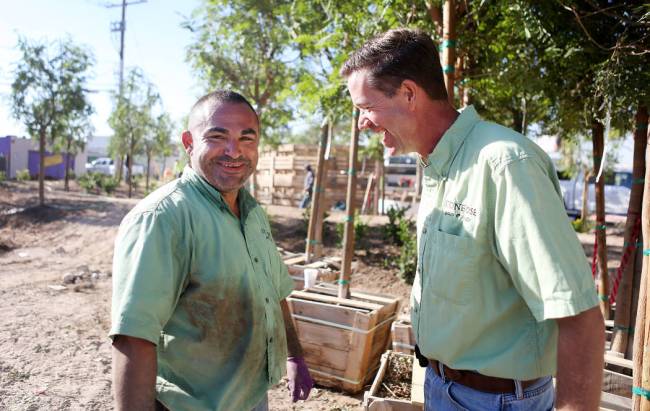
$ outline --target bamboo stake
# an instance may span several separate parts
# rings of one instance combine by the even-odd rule
[[[606,229],[605,222],[604,181],[604,177],[600,175],[600,179],[595,184],[596,212],[596,230],[597,252],[597,264],[599,269],[600,275],[598,283],[598,291],[600,303],[600,308],[604,318],[608,320],[610,315],[608,298],[609,294],[609,286],[607,260]],[[592,124],[592,135],[594,166],[594,173],[598,176],[598,171],[603,160],[604,144],[604,126],[598,121],[594,120]]]
[[[326,194],[328,186],[328,182],[327,178],[328,174],[328,162],[330,158],[329,150],[331,146],[333,127],[330,121],[328,125],[327,138],[323,162],[322,175],[322,179],[320,183],[321,191],[321,196],[320,203],[316,217],[316,226],[314,232],[314,240],[316,241],[316,245],[313,250],[313,258],[317,259],[321,257],[323,253],[323,235],[324,216],[328,203]]]
[[[376,215],[380,214],[378,205],[379,205],[380,188],[381,170],[381,160],[375,159],[375,182],[374,187],[373,198],[372,209],[374,214]]]
[[[455,49],[456,36],[455,29],[456,20],[455,11],[455,4],[454,0],[445,0],[443,7],[443,40],[442,44],[444,59],[443,72],[448,96],[448,100],[453,107],[454,103],[454,90],[455,72],[454,74],[456,60],[455,55],[456,54]]]
[[[306,262],[310,262],[315,249],[318,248],[318,240],[315,239],[316,228],[318,221],[318,217],[319,213],[323,207],[322,201],[325,197],[323,187],[324,178],[323,173],[325,160],[324,162],[329,127],[326,119],[321,126],[321,137],[318,149],[317,166],[314,184],[312,190],[311,209],[308,227],[308,235],[306,241],[306,245],[305,258]]]
[[[632,312],[631,308],[632,300],[632,291],[635,268],[639,267],[635,263],[638,248],[636,244],[639,240],[640,234],[635,238],[631,238],[635,232],[638,219],[642,210],[643,184],[639,184],[645,173],[645,158],[646,134],[644,129],[637,124],[647,124],[648,120],[647,107],[639,106],[636,116],[636,126],[634,137],[633,171],[632,175],[633,181],[625,227],[623,256],[628,252],[627,265],[622,274],[616,300],[616,306],[614,328],[611,347],[611,351],[622,353],[627,351]],[[623,257],[620,264],[623,264],[625,259]]]
[[[633,382],[635,390],[638,387],[646,390],[650,390],[650,350],[647,349],[650,323],[650,316],[648,312],[650,306],[647,302],[648,296],[648,275],[650,263],[650,258],[647,254],[650,247],[650,167],[646,167],[643,201],[642,218],[643,252],[643,260],[642,269],[641,286],[635,331],[634,348],[634,363]],[[634,410],[640,410],[645,411],[650,410],[650,402],[647,397],[638,395],[633,390],[634,396]],[[646,164],[650,159],[650,144],[646,144]],[[647,124],[646,127],[646,141],[650,136],[647,132]]]
[[[346,204],[346,214],[344,234],[344,247],[342,267],[339,283],[338,294],[338,298],[349,298],[349,286],[351,275],[351,264],[354,251],[354,220],[356,184],[357,184],[356,171],[359,131],[358,126],[359,110],[355,108],[353,112],[352,120],[349,159]]]

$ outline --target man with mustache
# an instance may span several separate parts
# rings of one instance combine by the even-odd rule
[[[354,105],[360,109],[359,128],[382,133],[390,155],[417,152],[424,170],[422,198],[417,215],[418,265],[411,296],[412,322],[422,365],[427,366],[425,382],[425,410],[552,410],[555,400],[556,409],[598,410],[601,387],[605,333],[594,284],[582,249],[568,221],[553,163],[541,149],[519,133],[481,119],[471,105],[459,113],[449,104],[436,46],[425,32],[398,28],[377,36],[351,55],[342,68]],[[551,376],[557,376],[557,401]]]
[[[217,91],[200,98],[190,112],[188,129],[182,133],[182,143],[191,161],[180,178],[160,188],[140,202],[123,220],[116,241],[113,265],[113,293],[111,337],[113,341],[113,379],[116,410],[238,410],[268,410],[266,390],[280,379],[286,368],[292,400],[306,399],[313,384],[304,361],[285,299],[294,286],[277,250],[264,211],[243,187],[257,166],[260,132],[257,114],[245,98],[231,91]]]

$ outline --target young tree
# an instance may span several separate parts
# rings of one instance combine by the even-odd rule
[[[83,151],[90,135],[92,134],[94,128],[90,122],[90,117],[91,111],[89,106],[87,111],[64,119],[62,127],[62,135],[57,145],[57,151],[66,152],[65,166],[64,190],[69,192],[69,184],[70,158],[74,156],[81,151]]]
[[[145,186],[148,193],[149,189],[150,173],[151,160],[157,155],[163,156],[163,164],[164,162],[164,158],[171,154],[171,136],[173,128],[172,122],[168,114],[164,113],[155,118],[148,129],[144,141],[144,151],[146,158],[146,182]]]
[[[288,104],[289,90],[295,75],[290,62],[295,58],[290,51],[287,12],[292,2],[285,0],[239,0],[235,1],[219,0],[209,0],[196,10],[192,19],[184,25],[195,34],[195,41],[188,49],[188,59],[199,76],[208,89],[223,88],[231,88],[250,98],[259,116],[266,143],[277,144],[284,135],[288,134],[288,123],[292,118],[292,110]]]
[[[68,40],[60,40],[50,44],[20,38],[18,42],[18,48],[22,54],[22,58],[16,65],[12,84],[11,107],[13,116],[25,125],[29,134],[39,140],[39,204],[44,205],[44,177],[46,145],[55,143],[65,130],[67,119],[87,117],[92,110],[87,99],[87,89],[86,85],[93,62],[90,52]]]
[[[108,122],[115,133],[112,139],[112,148],[124,150],[120,155],[127,155],[127,167],[128,197],[132,197],[133,179],[133,161],[135,156],[143,152],[145,138],[153,123],[152,111],[159,107],[160,98],[153,86],[139,69],[131,69],[127,75],[125,80],[122,94],[115,95],[115,105]]]

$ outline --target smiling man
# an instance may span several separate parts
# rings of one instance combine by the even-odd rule
[[[359,127],[383,134],[383,142],[391,155],[417,152],[424,170],[422,198],[418,210],[418,266],[411,297],[412,321],[420,363],[427,368],[425,382],[425,410],[515,410],[528,411],[565,410],[598,410],[603,368],[604,328],[593,281],[583,251],[569,223],[553,165],[547,155],[526,137],[499,125],[482,120],[471,106],[458,113],[448,102],[437,49],[429,36],[420,30],[397,29],[377,36],[351,55],[342,68],[354,105],[360,109]],[[557,399],[551,379],[554,374],[557,378]]]
[[[243,96],[230,91],[217,91],[200,98],[190,112],[188,130],[182,133],[182,142],[191,161],[181,178],[160,188],[140,202],[123,220],[116,241],[113,265],[113,293],[111,337],[113,341],[113,379],[116,410],[170,410],[175,411],[268,410],[266,391],[283,375],[286,366],[292,400],[306,399],[313,384],[306,367],[285,300],[294,286],[272,238],[269,224],[262,209],[243,187],[258,163],[259,121],[256,113]]]

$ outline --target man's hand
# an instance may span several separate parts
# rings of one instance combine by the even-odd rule
[[[155,409],[155,385],[157,370],[157,361],[156,346],[147,340],[121,335],[117,335],[113,343],[113,382],[115,405],[115,410],[141,410],[146,411]]]
[[[559,329],[557,367],[557,397],[556,404],[557,410],[584,410],[589,411],[598,409],[602,385],[605,334],[604,323],[599,307],[595,307],[575,316],[557,319]]]
[[[302,357],[288,357],[287,362],[288,387],[292,397],[292,401],[295,402],[299,400],[306,400],[311,389],[315,385],[309,373],[306,363]]]

